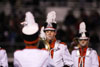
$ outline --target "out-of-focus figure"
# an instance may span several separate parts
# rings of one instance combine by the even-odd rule
[[[19,50],[15,51],[14,56],[14,67],[45,67],[49,66],[49,52],[43,49],[42,51],[42,49],[38,49],[37,46],[38,41],[39,39],[39,35],[38,37],[39,33],[39,27],[37,23],[35,22],[34,17],[31,12],[26,12],[25,22],[21,23],[22,24],[25,26],[22,28],[22,33],[24,41],[24,42],[26,45],[25,49],[21,50]]]
[[[89,35],[86,30],[86,26],[84,22],[83,22],[80,24],[79,37],[78,39],[80,47],[77,49],[72,51],[72,56],[74,65],[72,66],[75,67],[99,67],[98,56],[96,51],[91,48],[88,47],[90,37],[89,39]]]
[[[1,48],[0,49],[0,67],[8,67],[8,60],[6,50],[5,50]]]

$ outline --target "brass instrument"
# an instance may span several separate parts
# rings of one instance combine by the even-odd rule
[[[38,43],[37,47],[41,49],[44,48],[48,50],[49,52],[50,50],[50,46],[48,42],[44,39],[40,38],[39,42]]]

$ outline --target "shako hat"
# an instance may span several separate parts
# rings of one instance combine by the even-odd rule
[[[55,18],[56,20],[56,12],[54,11],[52,11],[48,13],[46,23],[44,25],[44,31],[49,30],[54,30],[55,31],[57,27],[57,24]]]
[[[78,37],[80,38],[78,39],[88,39],[89,38],[89,34],[86,30],[86,26],[85,22],[81,22],[80,24]]]
[[[26,12],[26,14],[25,21],[22,23],[20,24],[24,24],[24,27],[22,29],[22,33],[24,41],[24,43],[29,44],[34,44],[38,42],[39,28],[38,24],[36,23],[34,17],[31,12]]]

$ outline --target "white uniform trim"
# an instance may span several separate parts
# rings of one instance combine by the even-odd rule
[[[80,53],[79,50],[77,50],[77,56],[81,57],[79,65],[81,64],[81,61],[83,63],[83,59],[85,56],[82,56],[82,57],[80,56]],[[87,49],[86,56],[89,56],[90,52],[91,52],[91,49]],[[83,64],[82,64],[82,67],[83,67]],[[80,66],[79,66],[80,67]]]
[[[88,48],[86,52],[86,56],[90,56],[89,55],[92,49],[90,48]],[[80,53],[78,49],[77,52],[77,56],[80,56]]]
[[[85,67],[99,67],[98,56],[95,50],[94,50],[90,48],[88,48],[86,52],[85,61]],[[79,55],[79,50],[77,49],[78,50],[73,50],[72,53],[72,58],[74,63],[72,67],[78,67],[78,60],[80,56]]]

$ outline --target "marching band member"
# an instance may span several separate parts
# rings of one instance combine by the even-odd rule
[[[84,22],[83,21],[80,25],[79,35],[78,42],[79,40],[79,45],[80,45],[79,49],[73,50],[72,52],[73,64],[74,62],[73,67],[99,67],[98,58],[97,52],[91,48],[88,47],[89,41],[89,35],[86,31],[86,26]]]
[[[50,53],[51,57],[54,62],[54,66],[55,65],[54,67],[62,67],[65,65],[70,66],[73,64],[71,56],[68,50],[67,45],[59,40],[55,39],[57,38],[55,37],[57,33],[56,34],[57,30],[57,24],[55,20],[56,18],[56,12],[54,11],[52,11],[48,13],[46,23],[44,25],[42,33],[44,32],[43,36],[45,41],[44,41],[46,45],[50,45],[49,46],[44,48],[47,48]]]
[[[15,51],[14,56],[14,67],[47,67],[49,64],[49,52],[45,50],[41,50],[37,48],[38,38],[39,40],[38,36],[39,38],[38,34],[39,36],[39,27],[37,23],[35,22],[34,17],[31,13],[32,12],[26,12],[25,22],[21,23],[25,25],[24,26],[22,29],[22,33],[24,41],[24,42],[26,45],[25,49],[21,50]]]
[[[6,50],[5,50],[1,48],[0,49],[0,67],[8,67],[8,60]]]

